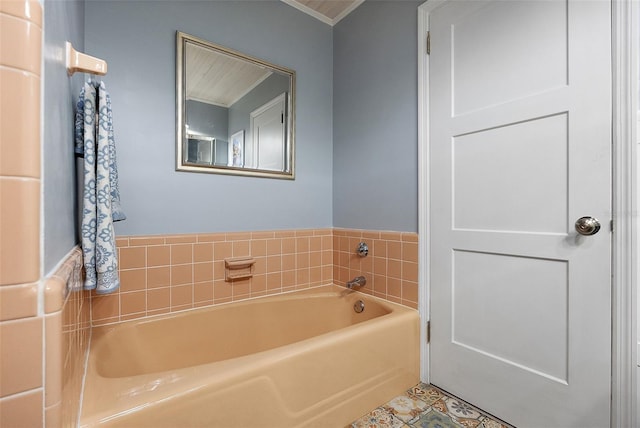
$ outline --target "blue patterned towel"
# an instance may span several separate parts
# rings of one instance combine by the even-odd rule
[[[77,105],[75,127],[76,154],[84,156],[84,175],[82,221],[82,249],[86,275],[84,286],[87,290],[96,289],[96,293],[103,294],[115,291],[119,286],[117,253],[113,223],[126,218],[120,207],[115,145],[110,98],[103,82],[97,83],[87,82],[81,91]]]

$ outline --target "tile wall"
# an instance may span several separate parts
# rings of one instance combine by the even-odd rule
[[[38,301],[40,274],[40,101],[42,32],[42,7],[38,1],[1,0],[0,6],[0,119],[0,426],[43,426],[45,415],[43,411],[44,389],[43,352],[44,318],[38,311]]]
[[[367,284],[361,291],[393,302],[398,303],[417,309],[418,299],[418,235],[414,233],[345,229],[334,229],[334,283],[341,285],[359,275],[364,275],[367,280]],[[357,244],[362,241],[368,243],[369,253],[367,257],[360,257],[356,252]]]
[[[92,294],[92,324],[98,325],[240,300],[331,283],[333,276],[333,238],[331,229],[294,230],[235,233],[117,237],[121,286],[118,292],[107,295]],[[252,256],[256,261],[252,278],[230,282],[225,281],[225,258]]]
[[[417,309],[418,251],[417,234],[409,233],[338,229],[304,229],[298,230],[156,236],[123,236],[117,238],[121,287],[117,292],[107,295],[92,294],[92,325],[100,325],[199,307],[208,306],[332,283],[343,285],[355,276],[365,275],[369,283],[361,291]],[[256,260],[252,279],[225,282],[225,258],[251,256]],[[370,247],[369,257],[362,258],[356,255],[355,248],[362,238]]]
[[[80,397],[86,352],[88,351],[91,324],[90,317],[90,293],[82,290],[82,253],[79,247],[75,247],[50,277],[45,280],[45,402],[45,427],[69,427],[77,425]]]

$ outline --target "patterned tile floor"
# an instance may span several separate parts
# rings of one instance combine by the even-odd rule
[[[450,395],[431,385],[421,383],[374,410],[351,424],[351,428],[404,428],[408,427],[423,428],[509,428],[512,427],[484,413],[478,409],[459,399]]]

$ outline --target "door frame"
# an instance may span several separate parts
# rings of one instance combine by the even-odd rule
[[[620,428],[637,426],[638,418],[637,400],[638,344],[640,340],[637,329],[638,292],[637,288],[638,276],[640,230],[638,226],[639,190],[637,128],[638,97],[639,21],[640,5],[634,0],[611,0],[612,14],[612,172],[613,215],[614,229],[612,235],[612,318],[611,427]],[[419,243],[419,310],[422,320],[422,328],[426,331],[427,323],[430,318],[430,292],[428,255],[430,246],[429,221],[430,196],[429,191],[429,57],[426,53],[430,13],[447,0],[429,0],[418,7],[418,195],[419,216],[418,221]],[[430,349],[426,337],[421,342],[421,381],[428,382],[430,377],[428,359]]]

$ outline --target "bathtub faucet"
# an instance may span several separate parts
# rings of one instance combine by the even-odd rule
[[[347,288],[352,289],[355,287],[362,287],[366,285],[366,278],[363,276],[359,276],[348,282],[346,284]]]

